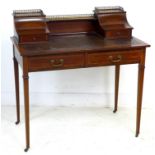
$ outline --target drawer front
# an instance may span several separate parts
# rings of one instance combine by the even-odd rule
[[[88,54],[87,59],[87,66],[95,66],[110,65],[123,64],[127,64],[138,63],[140,61],[141,57],[142,51],[138,50],[131,51],[129,50],[130,51],[114,52],[102,52],[92,53]]]
[[[84,67],[84,55],[82,54],[75,54],[69,55],[71,54],[67,54],[65,55],[61,55],[45,56],[34,57],[29,58],[29,71],[36,71],[47,70],[51,70],[64,69],[77,68]]]
[[[37,34],[33,35],[24,35],[20,37],[20,42],[31,42],[42,41],[46,41],[47,39],[47,35],[45,34]]]
[[[123,38],[131,38],[131,30],[130,29],[126,30],[128,29],[124,30],[112,30],[106,31],[106,37],[110,39],[114,39]]]

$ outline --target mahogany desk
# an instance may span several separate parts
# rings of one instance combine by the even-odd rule
[[[12,37],[13,47],[15,79],[16,89],[16,94],[17,124],[20,122],[20,116],[19,85],[19,81],[18,64],[20,65],[23,71],[24,93],[25,117],[26,139],[26,147],[25,151],[29,150],[30,144],[30,136],[29,113],[29,73],[39,71],[46,71],[70,69],[81,68],[94,67],[114,65],[115,67],[115,97],[114,112],[118,111],[117,110],[118,91],[119,85],[119,79],[120,65],[129,64],[138,64],[138,81],[137,104],[136,132],[136,137],[138,136],[140,129],[140,123],[142,103],[143,81],[144,75],[145,61],[145,57],[146,47],[149,47],[149,45],[138,39],[134,37],[132,37],[129,39],[124,38],[110,39],[107,38],[100,33],[99,32],[90,30],[91,29],[89,23],[85,24],[81,22],[87,22],[93,19],[87,19],[87,21],[82,19],[76,19],[71,22],[77,22],[76,25],[80,27],[77,31],[77,27],[74,29],[75,24],[69,25],[71,33],[62,34],[57,35],[53,35],[51,27],[51,33],[48,34],[48,41],[39,41],[19,43],[15,35]],[[67,26],[63,22],[64,30],[69,31]],[[90,33],[78,32],[83,30],[88,31]],[[30,36],[27,40],[33,40]],[[53,27],[56,33],[57,29]],[[61,25],[58,26],[60,29]],[[76,33],[73,33],[74,30]]]

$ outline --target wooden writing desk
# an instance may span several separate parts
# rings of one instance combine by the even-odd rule
[[[23,71],[24,93],[25,116],[26,136],[26,152],[30,147],[29,112],[29,73],[39,71],[70,69],[115,65],[115,99],[114,112],[117,112],[118,89],[119,85],[119,79],[120,65],[129,64],[138,64],[138,83],[137,106],[136,135],[137,138],[140,130],[140,122],[142,102],[143,83],[145,63],[145,53],[146,49],[149,45],[138,39],[132,36],[132,28],[128,23],[126,17],[126,12],[120,7],[108,7],[104,8],[96,8],[93,15],[58,16],[45,16],[41,10],[29,10],[15,11],[14,13],[15,35],[11,38],[13,43],[14,66],[15,76],[16,91],[17,125],[20,121],[20,116],[19,85],[18,64],[20,65]]]

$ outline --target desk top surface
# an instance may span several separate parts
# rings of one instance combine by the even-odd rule
[[[138,39],[134,37],[133,38],[128,40],[120,39],[110,40],[104,39],[104,37],[96,33],[91,33],[93,34],[76,34],[61,36],[50,36],[50,37],[49,41],[40,42],[28,43],[21,44],[17,44],[14,37],[12,37],[12,40],[19,50],[20,54],[24,56],[33,56],[44,55],[55,54],[83,52],[88,52],[103,51],[120,50],[136,48],[145,47],[149,47],[149,45]]]

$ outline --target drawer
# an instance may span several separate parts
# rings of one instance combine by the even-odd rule
[[[36,35],[32,34],[34,35],[24,35],[20,37],[20,42],[31,42],[42,41],[46,41],[47,39],[47,34],[34,34]]]
[[[129,29],[126,29],[122,30],[110,30],[106,31],[106,37],[110,39],[114,39],[117,38],[115,39],[122,38],[131,38],[131,30]]]
[[[87,66],[95,66],[110,65],[123,64],[127,64],[138,63],[140,61],[142,52],[141,50],[136,50],[132,51],[128,50],[129,51],[115,52],[100,52],[92,53],[88,53],[87,60]]]
[[[84,67],[84,55],[82,54],[64,54],[62,55],[58,54],[60,55],[46,56],[30,57],[29,60],[29,71],[36,71],[47,70],[51,70],[64,69],[77,68]]]

